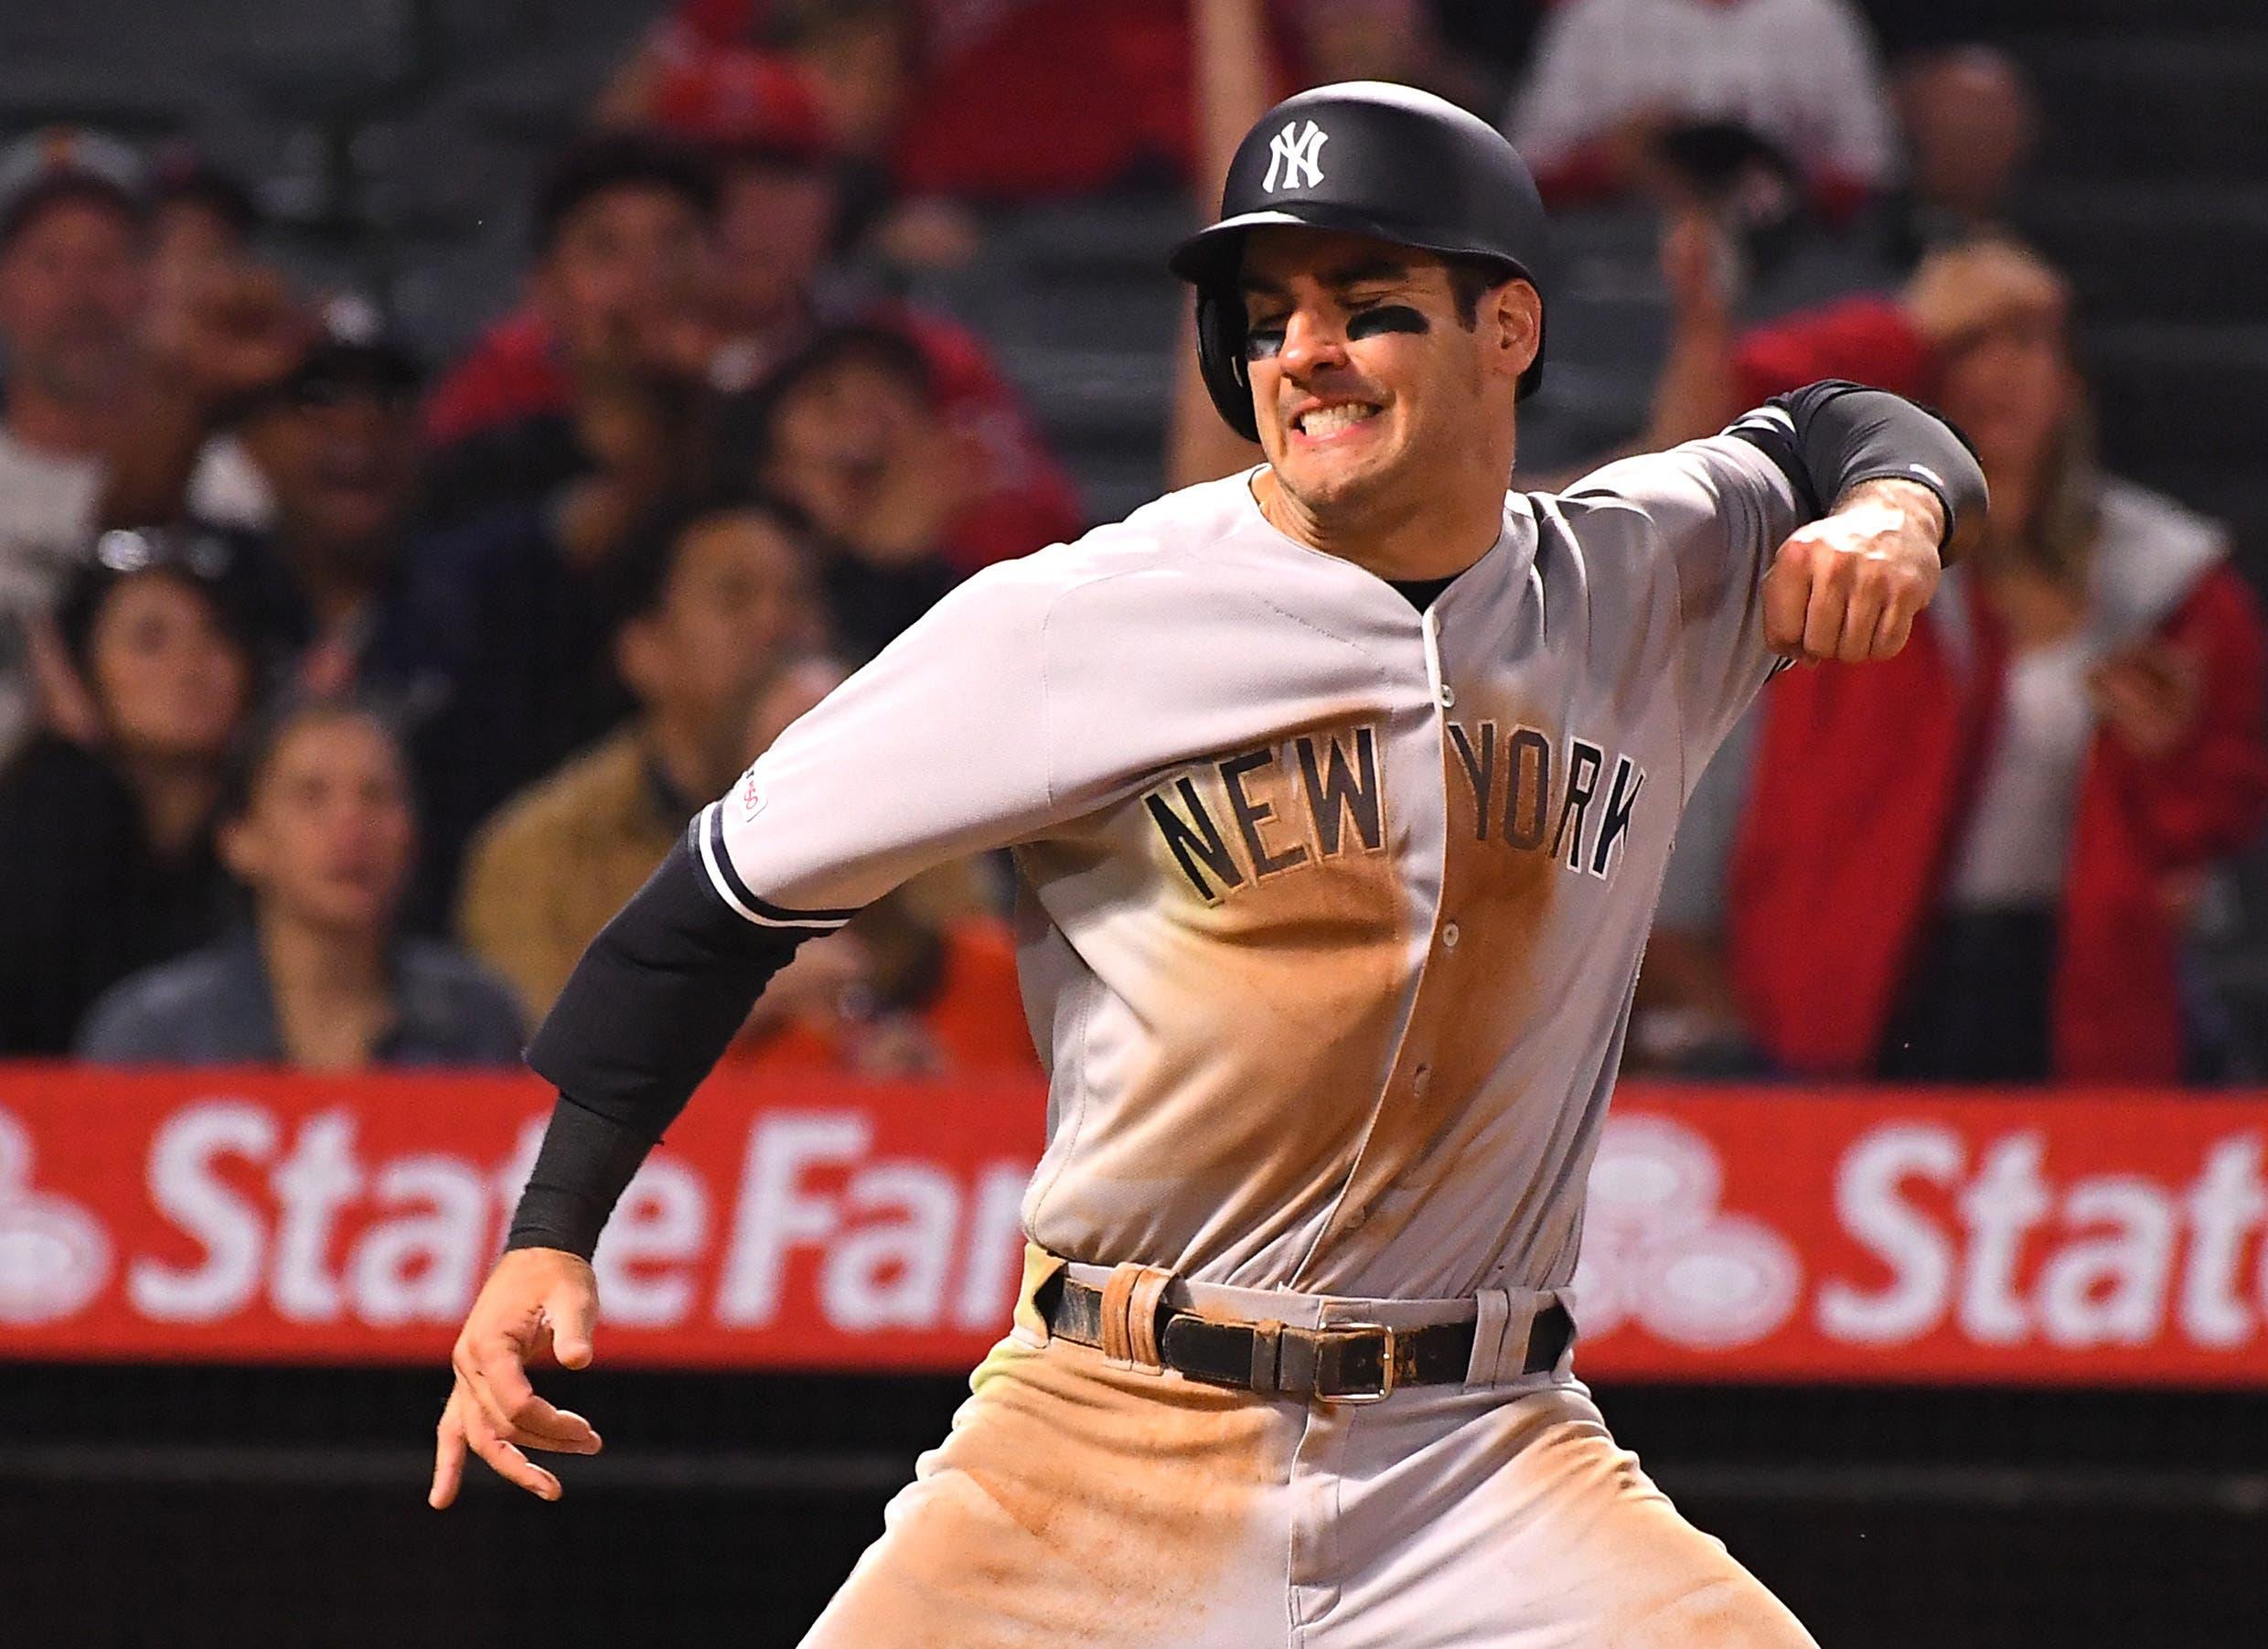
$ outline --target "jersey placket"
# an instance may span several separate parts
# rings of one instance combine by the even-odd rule
[[[1443,1015],[1439,1004],[1456,989],[1454,960],[1464,937],[1454,915],[1459,890],[1452,878],[1451,824],[1448,716],[1457,701],[1457,690],[1441,665],[1439,613],[1448,591],[1420,615],[1420,630],[1442,792],[1432,815],[1435,838],[1418,846],[1441,866],[1439,886],[1409,1014],[1378,1104],[1318,1249],[1326,1267],[1335,1246],[1359,1235],[1372,1248],[1391,1239],[1392,1228],[1381,1228],[1381,1218],[1407,1205],[1419,1187],[1406,1183],[1410,1171],[1423,1162],[1448,1119],[1434,1066]]]

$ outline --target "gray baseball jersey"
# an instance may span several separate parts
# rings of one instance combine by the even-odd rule
[[[784,735],[698,824],[701,862],[721,895],[754,922],[836,921],[932,862],[1001,845],[1014,848],[1025,1004],[1051,1077],[1047,1147],[1022,1208],[1032,1238],[1059,1256],[1104,1265],[1136,1260],[1210,1283],[1401,1299],[1563,1286],[1574,1269],[1586,1173],[1621,1050],[1634,980],[1681,805],[1707,757],[1769,672],[1759,588],[1774,548],[1804,519],[1788,480],[1758,448],[1723,436],[1609,466],[1561,496],[1508,495],[1497,542],[1423,611],[1373,573],[1283,536],[1260,513],[1246,475],[1183,489],[1085,538],[978,574]]]

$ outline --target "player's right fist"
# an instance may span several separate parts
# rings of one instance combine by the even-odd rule
[[[529,1460],[524,1449],[585,1454],[599,1452],[602,1440],[583,1417],[554,1407],[533,1392],[526,1369],[548,1358],[570,1369],[589,1365],[597,1311],[595,1279],[587,1260],[555,1248],[524,1248],[503,1254],[473,1305],[453,1349],[454,1386],[437,1429],[435,1466],[428,1501],[436,1510],[449,1506],[457,1495],[467,1449],[506,1479],[549,1501],[563,1493],[556,1476]]]
[[[1942,568],[1939,545],[1945,527],[1945,509],[1935,493],[1913,481],[1888,476],[1859,483],[1839,500],[1834,512],[1798,530],[1781,546],[1762,583],[1762,608],[1766,646],[1774,653],[1807,663],[1888,659],[1904,648],[1917,616],[1936,589]]]

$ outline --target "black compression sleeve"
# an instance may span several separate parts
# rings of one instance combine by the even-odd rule
[[[724,904],[684,840],[680,840],[660,867],[589,947],[529,1048],[527,1063],[562,1092],[533,1175],[515,1215],[508,1247],[547,1246],[589,1254],[602,1225],[637,1166],[722,1053],[765,985],[814,929],[758,926]]]
[[[1806,512],[1814,519],[1826,514],[1845,493],[1864,481],[1890,477],[1915,482],[1933,491],[1944,508],[1945,526],[1940,549],[1952,541],[1957,521],[1974,513],[1981,517],[1988,503],[1984,476],[1964,438],[1942,418],[1893,393],[1831,379],[1772,398],[1765,406],[1743,416],[1726,432],[1763,450],[1791,480]]]
[[[507,1250],[535,1247],[562,1249],[590,1258],[607,1218],[655,1142],[652,1139],[562,1095],[556,1105],[530,1176],[515,1210],[506,1246]]]

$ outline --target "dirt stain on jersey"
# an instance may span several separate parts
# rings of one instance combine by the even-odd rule
[[[1324,852],[1307,809],[1285,805],[1275,815],[1306,826],[1273,836],[1278,852],[1306,848],[1299,867],[1256,878],[1212,905],[1174,892],[1156,957],[1154,1040],[1129,1091],[1160,1099],[1145,1116],[1129,1118],[1129,1145],[1139,1139],[1150,1148],[1118,1160],[1170,1168],[1181,1208],[1208,1207],[1207,1230],[1238,1237],[1246,1256],[1313,1216],[1343,1183],[1389,1062],[1413,968],[1407,890],[1392,851]],[[1144,1254],[1159,1263],[1191,1263],[1200,1256]],[[1095,1159],[1096,1173],[1112,1174],[1114,1152]]]
[[[939,1449],[924,1457],[915,1484],[892,1504],[884,1539],[861,1564],[808,1643],[818,1649],[1028,1649],[1067,1644],[1130,1649],[1189,1641],[1211,1612],[1231,1608],[1264,1620],[1272,1610],[1263,1578],[1284,1570],[1281,1499],[1307,1410],[1167,1376],[1112,1368],[1097,1352],[1061,1344],[998,1360]]]
[[[1407,1226],[1420,1196],[1458,1162],[1464,1145],[1495,1113],[1478,1104],[1491,1078],[1527,1026],[1539,982],[1534,972],[1565,874],[1550,847],[1517,847],[1506,836],[1521,821],[1481,816],[1475,787],[1454,767],[1460,757],[1445,739],[1443,780],[1448,802],[1443,886],[1439,913],[1393,1084],[1380,1103],[1354,1174],[1324,1245],[1303,1273],[1329,1276],[1332,1246],[1349,1238],[1374,1251]]]

